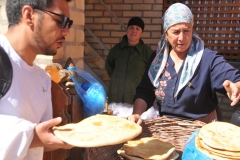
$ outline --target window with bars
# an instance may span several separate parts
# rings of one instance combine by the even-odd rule
[[[164,13],[168,7],[172,4],[178,2],[186,4],[191,10],[194,16],[194,29],[204,41],[205,47],[212,50],[216,50],[225,57],[228,61],[240,61],[240,5],[240,0],[164,0],[163,9]]]

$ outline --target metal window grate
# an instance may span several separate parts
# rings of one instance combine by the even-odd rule
[[[168,7],[172,4],[178,2],[186,4],[192,11],[194,15],[194,29],[205,42],[205,47],[214,50],[216,50],[225,57],[225,59],[232,61],[240,61],[240,5],[240,0],[166,0],[164,2],[163,9],[164,13]]]

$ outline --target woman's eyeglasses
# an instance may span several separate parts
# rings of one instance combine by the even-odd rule
[[[73,22],[73,20],[72,20],[68,17],[62,14],[58,14],[54,12],[39,8],[32,8],[35,9],[40,10],[44,12],[48,12],[52,14],[56,15],[62,18],[61,25],[59,26],[63,29],[68,25],[69,30],[71,26],[72,26]]]

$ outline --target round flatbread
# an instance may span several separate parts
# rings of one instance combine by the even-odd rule
[[[230,156],[229,154],[229,156],[217,153],[218,152],[214,152],[211,150],[207,150],[209,149],[204,148],[204,146],[202,146],[200,141],[201,141],[200,137],[198,136],[196,136],[195,142],[196,148],[204,153],[213,159],[220,160],[231,160],[229,159],[234,160],[239,160],[239,158],[234,156]]]
[[[170,143],[162,141],[159,139],[151,137],[145,137],[143,138],[129,141],[123,145],[123,149],[127,155],[133,156],[140,157],[144,159],[162,159],[162,160],[166,159],[175,151],[175,147]]]
[[[202,147],[208,150],[217,155],[222,156],[220,157],[233,158],[240,159],[240,152],[236,151],[232,151],[222,150],[212,148],[206,144],[200,139],[199,140],[199,141]]]
[[[113,145],[123,143],[136,137],[142,132],[142,127],[133,122],[121,117],[106,115],[95,115],[97,116],[92,116],[81,121],[81,122],[73,124],[67,124],[63,126],[57,126],[53,127],[53,131],[56,136],[63,141],[74,146],[87,148],[85,147],[98,147],[102,146]]]
[[[203,126],[200,130],[198,136],[202,139],[204,143],[213,148],[219,149],[221,150],[236,151],[240,151],[240,127],[237,126],[230,123],[224,122],[213,122]]]

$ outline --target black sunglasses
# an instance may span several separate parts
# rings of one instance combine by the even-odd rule
[[[32,8],[35,9],[40,10],[44,12],[48,12],[52,14],[56,15],[62,18],[62,19],[60,27],[64,29],[68,24],[68,26],[69,30],[73,23],[73,20],[72,20],[68,17],[62,14],[58,14],[54,12],[39,8]]]

